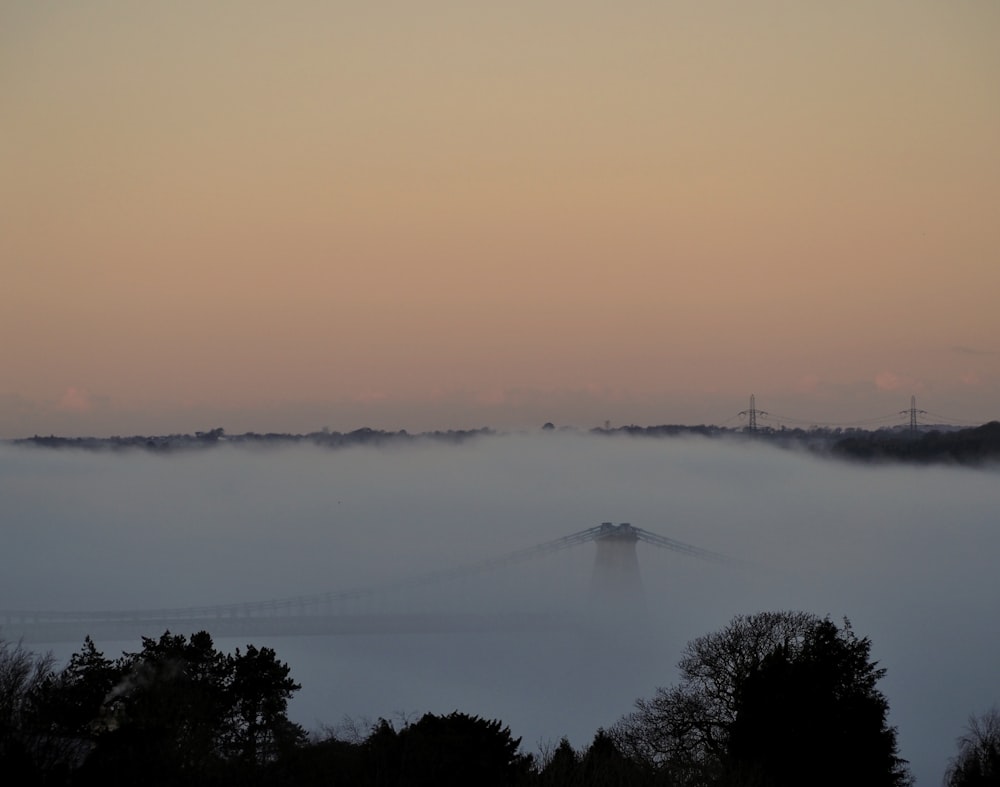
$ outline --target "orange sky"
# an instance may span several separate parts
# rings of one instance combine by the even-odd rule
[[[0,435],[145,433],[223,427],[231,431],[447,427],[726,421],[756,392],[760,407],[815,422],[867,419],[907,407],[912,393],[927,410],[975,422],[1000,416],[1000,6],[987,0],[842,3],[646,2],[610,3],[311,2],[34,3],[0,1]]]

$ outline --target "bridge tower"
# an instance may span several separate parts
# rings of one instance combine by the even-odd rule
[[[639,538],[636,528],[628,523],[614,524],[610,522],[603,522],[595,538],[596,552],[591,591],[593,606],[599,610],[617,614],[629,610],[634,614],[645,612],[645,596],[638,564],[636,545]]]

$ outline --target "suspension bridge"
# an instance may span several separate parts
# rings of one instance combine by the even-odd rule
[[[321,593],[249,602],[169,608],[83,611],[0,610],[0,636],[6,639],[21,638],[28,642],[78,642],[88,635],[97,640],[118,640],[157,635],[166,630],[184,632],[204,629],[216,636],[271,636],[340,635],[377,633],[444,632],[549,629],[566,623],[566,615],[551,611],[496,611],[415,606],[413,600],[425,588],[445,589],[445,594],[461,594],[463,583],[471,578],[499,574],[520,565],[589,544],[596,545],[590,583],[590,608],[613,614],[642,610],[645,602],[636,549],[638,543],[703,561],[736,564],[730,557],[631,525],[606,523],[492,558],[388,582]]]

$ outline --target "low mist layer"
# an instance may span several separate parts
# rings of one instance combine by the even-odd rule
[[[629,709],[634,699],[676,679],[674,665],[686,640],[722,627],[735,613],[795,608],[851,621],[858,632],[873,638],[873,655],[889,671],[883,682],[902,749],[921,783],[938,782],[967,716],[1000,700],[995,556],[1000,553],[1000,471],[937,467],[852,466],[742,441],[613,438],[550,432],[537,435],[487,436],[459,445],[416,444],[396,447],[229,449],[161,456],[140,451],[115,454],[0,446],[0,608],[42,610],[159,608],[252,601],[384,584],[499,556],[613,520],[737,558],[740,564],[706,562],[641,543],[637,547],[645,594],[640,627],[625,627],[594,616],[589,589],[595,548],[592,543],[404,597],[385,595],[376,609],[566,613],[567,626],[541,631],[424,632],[254,640],[274,647],[304,686],[291,710],[307,728],[354,719],[459,709],[504,720],[528,748],[566,734],[578,746]],[[108,655],[138,647],[139,642],[97,642]],[[55,649],[62,656],[79,646],[76,642]]]

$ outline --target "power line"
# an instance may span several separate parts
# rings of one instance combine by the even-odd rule
[[[889,414],[873,418],[842,422],[836,422],[807,420],[774,413],[771,413],[771,417],[775,420],[814,426],[851,426],[866,425],[898,420],[899,417],[897,413]]]
[[[910,430],[916,430],[922,425],[926,426],[918,416],[924,415],[937,419],[946,424],[977,426],[983,422],[955,418],[916,408],[915,396],[911,396],[910,408],[904,410],[869,418],[846,421],[822,421],[795,417],[761,410],[756,407],[755,396],[751,394],[749,407],[719,424],[723,426],[739,418],[748,418],[747,432],[756,432],[760,427],[758,420],[767,420],[812,428],[835,427],[858,427],[884,425],[899,421],[901,416],[908,416]]]
[[[922,411],[927,415],[939,420],[944,423],[973,426],[979,426],[984,422],[978,421],[971,421],[952,417],[928,411]]]

